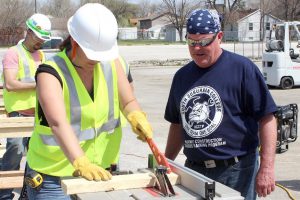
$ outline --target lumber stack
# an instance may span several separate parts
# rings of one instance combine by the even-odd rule
[[[8,118],[4,107],[2,92],[2,89],[0,89],[0,139],[5,138],[26,137],[30,137],[32,133],[34,124],[34,117],[20,117]],[[23,180],[24,172],[23,170],[19,170],[17,171],[0,171],[0,189],[18,188],[22,188],[23,184]],[[1,144],[0,148],[1,150],[5,151],[5,145]]]
[[[5,117],[0,117],[0,138],[6,138],[25,137],[30,137],[32,133],[34,124],[34,117],[15,117],[11,118]]]
[[[23,170],[19,170],[17,171],[0,171],[0,189],[18,188],[22,188],[23,184],[23,180],[24,172]]]
[[[0,117],[6,117],[7,115],[6,111],[4,107],[5,106],[0,106]]]

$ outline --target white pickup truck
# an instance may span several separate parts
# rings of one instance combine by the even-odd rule
[[[47,41],[42,45],[42,49],[44,52],[53,51],[57,51],[59,46],[63,40],[63,38],[61,37],[51,37],[51,40]]]
[[[58,52],[60,43],[64,40],[63,39],[62,37],[51,37],[51,40],[47,41],[42,45],[41,50],[46,53],[45,54],[53,52]],[[21,39],[18,43],[19,44],[23,42],[24,40],[25,39]]]

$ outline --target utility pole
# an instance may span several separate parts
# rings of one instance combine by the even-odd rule
[[[36,0],[34,0],[35,5],[34,8],[35,8],[34,12],[37,13],[37,4]]]
[[[263,40],[264,39],[265,31],[265,7],[264,0],[263,0],[261,1],[260,2],[260,10],[261,14],[260,23],[260,40]]]

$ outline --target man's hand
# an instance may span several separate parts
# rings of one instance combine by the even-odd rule
[[[148,121],[144,112],[140,111],[131,111],[127,116],[127,118],[132,127],[133,132],[137,134],[138,136],[137,138],[145,142],[147,138],[152,138],[153,133],[152,132],[152,128]]]
[[[72,175],[76,177],[80,176],[90,181],[93,180],[98,181],[102,180],[106,181],[111,179],[112,175],[106,170],[96,165],[91,163],[86,156],[82,156],[82,157],[77,158],[73,163],[75,170]]]
[[[275,190],[275,182],[274,173],[274,169],[264,168],[260,168],[257,174],[256,179],[256,191],[259,197],[265,197],[271,193],[271,192]]]

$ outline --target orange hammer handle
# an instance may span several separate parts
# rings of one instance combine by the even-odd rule
[[[147,137],[147,142],[156,160],[159,165],[163,165],[163,166],[167,167],[167,173],[170,173],[171,171],[170,165],[169,164],[165,156],[161,153],[156,145],[152,139],[148,138]]]

